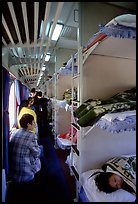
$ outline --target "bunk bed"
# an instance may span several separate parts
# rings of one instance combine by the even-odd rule
[[[80,72],[83,83],[80,89],[82,98],[81,99],[82,103],[81,106],[86,106],[90,105],[90,101],[99,101],[103,100],[106,101],[117,94],[123,93],[127,90],[134,90],[136,86],[136,15],[126,14],[125,15],[119,16],[110,21],[107,25],[101,27],[99,32],[95,34],[83,48],[82,51],[82,69]],[[79,201],[98,202],[104,201],[107,202],[126,202],[135,201],[135,197],[122,190],[114,192],[114,196],[109,194],[102,196],[103,192],[97,192],[94,187],[94,185],[87,185],[90,181],[88,183],[87,179],[94,170],[101,170],[103,164],[112,158],[124,155],[136,155],[136,116],[135,105],[130,109],[121,109],[121,112],[111,110],[100,115],[95,122],[82,125],[82,123],[78,123],[78,119],[74,113],[75,119],[78,131],[77,146],[77,151],[73,150],[71,166],[72,166],[72,170],[76,178],[77,186],[77,197]],[[115,122],[120,129],[116,129]],[[73,156],[75,151],[75,157]]]
[[[52,98],[55,96],[54,90],[55,92],[54,87],[55,79],[55,75],[54,75],[46,81],[46,87],[47,97]]]
[[[57,72],[56,91],[56,96],[54,104],[55,104],[55,110],[56,116],[55,114],[56,132],[56,144],[62,149],[68,149],[71,147],[72,143],[70,135],[71,117],[71,79],[72,69],[71,64],[69,64],[67,63],[65,67],[61,67]]]

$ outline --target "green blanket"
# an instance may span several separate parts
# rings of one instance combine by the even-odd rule
[[[90,99],[84,103],[74,111],[74,115],[77,119],[78,124],[83,127],[90,126],[94,124],[100,117],[109,112],[118,112],[130,110],[135,110],[136,108],[136,89],[134,88],[115,95],[110,98],[103,100],[98,99],[94,100]]]

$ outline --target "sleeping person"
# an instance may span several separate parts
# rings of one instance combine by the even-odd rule
[[[119,189],[122,189],[128,191],[129,193],[136,194],[136,155],[132,155],[128,156],[124,156],[116,157],[106,162],[102,167],[103,172],[97,172],[93,173],[90,177],[92,177],[93,175],[97,175],[95,177],[95,183],[100,191],[102,191],[106,193],[111,193]]]
[[[111,193],[119,189],[123,189],[131,193],[135,193],[134,189],[124,181],[122,177],[117,174],[110,172],[101,172],[96,176],[95,181],[95,182],[99,190],[107,193]]]

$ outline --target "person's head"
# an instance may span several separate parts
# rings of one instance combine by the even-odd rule
[[[113,188],[117,189],[121,189],[123,184],[123,180],[122,177],[114,173],[115,174],[112,174],[108,181],[109,181],[109,185]]]
[[[35,93],[35,88],[32,88],[31,91],[31,93]]]
[[[119,175],[109,172],[101,172],[96,176],[95,181],[97,186],[99,190],[104,192],[109,193],[113,192],[121,188],[122,188],[123,182],[122,176],[121,178]]]
[[[22,100],[19,108],[19,113],[20,111],[23,107],[27,107],[28,105],[28,100]]]
[[[32,88],[30,92],[31,92],[31,97],[34,97],[36,94],[36,92],[35,88]]]
[[[29,130],[33,130],[35,126],[35,124],[34,117],[32,115],[28,114],[25,114],[21,117],[20,122],[20,126],[23,128],[25,128]]]
[[[28,107],[31,107],[34,103],[34,98],[32,97],[28,97]]]
[[[37,92],[37,97],[40,98],[42,97],[42,92],[40,91]]]

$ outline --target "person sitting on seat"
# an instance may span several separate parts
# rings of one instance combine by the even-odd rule
[[[37,172],[40,171],[41,167],[40,157],[41,151],[42,148],[38,145],[37,140],[37,136],[33,132],[33,130],[36,124],[35,123],[34,117],[30,114],[23,114],[20,120],[20,124],[21,128],[16,130],[12,135],[10,139],[9,145],[10,159],[10,175],[12,179],[12,181],[19,182],[28,182],[32,180]]]

